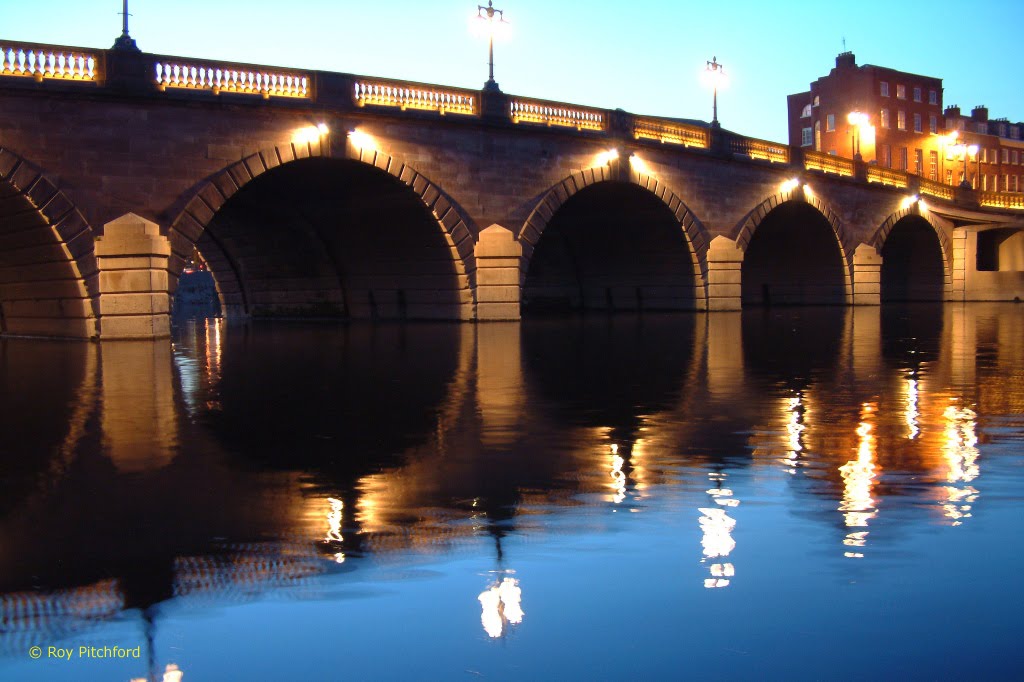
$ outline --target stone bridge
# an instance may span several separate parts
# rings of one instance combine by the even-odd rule
[[[342,74],[205,61],[120,50],[101,50],[0,41],[0,333],[96,339],[167,336],[173,295],[185,265],[196,258],[210,268],[226,316],[495,320],[549,310],[732,310],[764,304],[879,304],[892,300],[1010,300],[1024,296],[1024,195],[984,193],[941,185],[907,173],[752,139],[701,122],[649,117],[503,94]]]

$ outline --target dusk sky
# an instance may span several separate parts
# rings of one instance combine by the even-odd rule
[[[729,86],[719,93],[719,116],[723,126],[746,135],[786,141],[786,95],[808,89],[809,82],[828,73],[845,42],[859,61],[944,79],[944,105],[988,105],[991,117],[1024,120],[1024,88],[1013,56],[1024,34],[1024,5],[1017,0],[991,0],[976,8],[965,3],[863,0],[847,3],[742,1],[700,4],[646,0],[611,3],[554,2],[538,0],[503,0],[494,6],[505,11],[509,32],[495,44],[495,78],[506,93],[648,114],[708,120],[711,116],[711,94],[701,85],[700,70],[715,55],[729,74]],[[131,0],[131,34],[145,52],[352,73],[466,87],[479,88],[487,77],[487,39],[471,31],[477,3],[470,1],[345,3],[316,0],[268,1]],[[0,39],[107,48],[120,33],[120,0],[39,0],[35,2],[5,2],[0,12]]]

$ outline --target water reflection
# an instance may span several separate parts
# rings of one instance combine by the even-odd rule
[[[171,349],[165,344],[45,344],[0,340],[2,431],[10,437],[0,500],[0,613],[7,625],[0,639],[9,659],[38,637],[75,638],[125,617],[144,622],[147,633],[169,627],[168,606],[193,609],[258,603],[268,595],[286,594],[310,601],[342,599],[347,618],[368,628],[380,620],[358,600],[334,596],[364,582],[402,589],[373,579],[379,567],[430,562],[442,574],[465,561],[468,578],[437,600],[479,638],[506,638],[510,632],[545,632],[561,608],[602,612],[599,597],[568,597],[570,580],[554,581],[572,553],[593,558],[577,580],[614,578],[636,597],[638,620],[664,624],[688,601],[675,591],[715,589],[722,599],[781,580],[766,546],[822,542],[842,568],[807,553],[812,569],[847,571],[884,567],[888,550],[934,532],[932,525],[958,526],[1000,503],[991,486],[1007,486],[998,443],[1019,444],[1024,393],[1024,314],[1017,307],[957,307],[919,312],[757,311],[750,315],[596,317],[502,325],[227,326],[221,321],[200,321],[182,328]],[[641,577],[646,567],[677,564],[686,555],[696,573],[686,587]],[[154,671],[174,663],[192,674],[187,660],[173,657],[154,634]],[[518,570],[529,564],[530,619],[517,574],[504,569],[512,546]],[[928,541],[953,557],[959,549],[943,536]],[[629,560],[607,575],[620,547],[629,546]],[[985,531],[976,521],[949,535]],[[267,628],[298,627],[268,620]]]

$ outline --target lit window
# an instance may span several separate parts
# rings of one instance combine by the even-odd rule
[[[812,108],[810,104],[804,106],[801,114],[801,118],[807,118],[811,117],[812,113]]]
[[[915,149],[915,165],[914,172],[919,175],[923,174],[923,149]]]
[[[900,130],[906,130],[906,112],[903,110],[898,110],[897,119],[897,128]]]
[[[938,153],[935,151],[929,151],[929,179],[936,181],[938,180]]]
[[[913,87],[913,102],[922,102],[922,91],[920,87]]]
[[[814,144],[813,133],[813,128],[809,127],[804,127],[801,131],[801,146],[808,147],[806,146],[811,146]]]
[[[826,132],[831,132],[835,130],[835,114],[828,114],[826,118]]]
[[[899,149],[899,153],[897,161],[897,169],[902,170],[906,170],[908,161],[908,150],[906,147],[902,147]]]
[[[936,90],[929,90],[929,104],[936,105],[938,104],[938,94]]]
[[[880,95],[884,97],[889,97],[889,84],[886,82],[880,82]]]
[[[896,88],[897,98],[900,99],[906,99],[906,91],[905,86],[901,84],[897,84]]]
[[[892,168],[891,149],[889,144],[880,145],[880,157],[879,161],[881,166],[888,168]]]
[[[917,113],[913,113],[914,128],[914,132],[918,133],[922,133],[922,119],[921,114]]]
[[[937,133],[938,130],[937,117],[936,115],[930,115],[929,120],[929,129],[931,133]]]
[[[820,100],[819,96],[815,96],[813,102],[813,106],[817,107],[818,106],[820,105]]]
[[[883,128],[890,128],[890,124],[889,109],[882,109],[880,113],[880,126]]]

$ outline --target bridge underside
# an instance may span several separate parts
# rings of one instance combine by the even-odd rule
[[[829,223],[821,213],[806,203],[788,200],[771,211],[757,227],[747,247],[741,270],[742,305],[747,306],[770,305],[843,305],[847,301],[844,263],[837,239]]]
[[[315,158],[282,165],[252,180],[231,197],[212,218],[196,245],[217,279],[224,310],[259,317],[422,319],[465,319],[472,302],[465,268],[455,255],[435,218],[411,189],[383,171],[355,161]]]
[[[529,262],[523,293],[523,313],[574,310],[692,310],[696,308],[696,286],[692,253],[682,229],[673,214],[661,200],[641,187],[625,182],[602,182],[583,189],[565,202],[548,223]]]
[[[89,338],[96,334],[93,300],[79,266],[75,262],[67,246],[29,198],[8,182],[0,182],[0,333],[16,335]],[[92,239],[86,234],[82,242]],[[91,274],[95,278],[95,267]]]
[[[883,260],[881,270],[881,302],[910,301],[940,301],[945,298],[946,280],[943,256],[941,246],[933,228],[926,220],[918,216],[907,216],[896,223],[887,238],[881,252]]]

